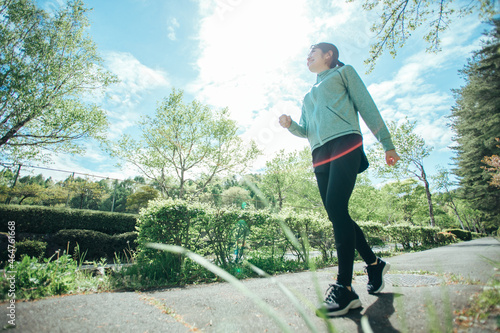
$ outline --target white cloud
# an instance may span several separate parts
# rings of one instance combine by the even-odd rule
[[[130,95],[139,94],[145,91],[161,87],[169,86],[170,83],[166,73],[162,70],[149,68],[143,64],[130,53],[122,52],[105,52],[104,57],[106,62],[106,66],[112,73],[116,74],[120,82],[117,86],[111,87],[111,91],[115,91],[118,90],[121,94],[125,93],[125,96],[129,97]]]
[[[156,90],[170,87],[170,81],[166,72],[162,70],[150,68],[143,64],[130,53],[116,52],[106,52],[104,55],[107,69],[117,76],[120,82],[108,88],[106,98],[103,102],[110,118],[110,127],[108,131],[108,139],[117,139],[128,128],[132,127],[139,119],[142,112],[136,109],[144,102],[144,97],[152,93]]]
[[[168,25],[168,29],[167,27],[168,32],[167,36],[170,40],[174,41],[177,40],[176,33],[176,31],[180,26],[176,18],[173,18],[169,20]]]

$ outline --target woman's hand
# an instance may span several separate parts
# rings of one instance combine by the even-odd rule
[[[385,152],[386,157],[385,155],[387,165],[392,166],[394,166],[400,158],[399,156],[394,149]]]
[[[281,126],[285,128],[289,128],[291,125],[292,121],[290,116],[282,114],[279,118],[279,122]]]

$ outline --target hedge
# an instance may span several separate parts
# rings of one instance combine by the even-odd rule
[[[100,232],[92,230],[74,229],[67,230],[61,230],[50,237],[50,241],[62,251],[69,250],[69,254],[74,254],[77,244],[81,255],[84,255],[83,259],[91,261],[98,260],[102,258],[106,258],[110,260],[114,259],[115,253],[118,255],[123,254],[123,251],[130,249],[134,250],[136,246],[135,243],[137,236],[137,232],[131,232],[122,234],[110,235]]]
[[[178,245],[214,260],[218,265],[225,266],[237,263],[242,250],[247,254],[247,258],[256,257],[267,259],[283,259],[285,255],[291,252],[302,262],[307,262],[309,246],[321,251],[324,260],[330,260],[335,252],[332,223],[319,215],[308,212],[302,214],[285,210],[278,214],[272,214],[266,211],[256,211],[233,208],[215,209],[202,204],[170,199],[158,199],[151,202],[139,215],[137,227],[138,233],[138,257],[141,262],[157,266],[160,261],[166,270],[157,273],[175,280],[183,271],[183,257],[167,253],[147,247],[148,242]],[[384,226],[380,223],[366,222],[358,224],[371,240],[394,242],[408,248],[415,246],[449,242],[449,238],[436,238],[440,228],[402,224]],[[295,237],[299,243],[292,244],[281,227],[283,223]]]
[[[448,229],[443,231],[448,232],[453,234],[459,239],[465,241],[471,240],[472,238],[472,234],[471,232],[467,230],[457,229]]]
[[[0,205],[0,232],[7,232],[7,223],[14,220],[16,224],[16,233],[52,234],[65,229],[81,229],[97,231],[111,235],[135,231],[135,227],[137,215],[86,210],[58,208],[39,206],[5,205]]]

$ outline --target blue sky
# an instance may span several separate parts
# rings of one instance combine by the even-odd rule
[[[307,70],[305,61],[310,45],[321,41],[332,42],[339,47],[341,61],[354,66],[364,81],[386,121],[400,121],[406,117],[417,122],[417,131],[434,150],[430,157],[424,161],[428,174],[432,175],[437,165],[448,166],[453,155],[449,148],[453,134],[446,124],[454,100],[451,90],[464,84],[458,73],[473,50],[480,48],[481,33],[487,28],[475,15],[454,22],[442,36],[442,51],[436,54],[425,52],[426,44],[417,30],[395,59],[386,54],[379,60],[374,71],[368,75],[363,62],[375,37],[370,28],[375,19],[374,14],[362,11],[358,2],[320,0],[86,0],[86,5],[93,9],[89,15],[91,25],[89,32],[105,62],[104,66],[122,81],[109,89],[106,95],[97,100],[107,112],[110,120],[109,139],[117,139],[124,133],[139,135],[135,125],[141,116],[154,114],[157,101],[169,95],[173,88],[184,90],[186,102],[196,99],[215,108],[229,107],[233,119],[237,121],[243,141],[254,139],[265,154],[255,162],[252,171],[259,170],[279,150],[293,151],[308,146],[307,140],[294,137],[278,125],[277,117],[284,112],[299,120],[301,100],[317,78]],[[52,168],[122,179],[140,174],[132,166],[116,167],[115,162],[93,142],[84,142],[88,152],[83,156],[54,155]],[[43,9],[52,10],[61,4],[63,0],[36,0]],[[363,123],[365,145],[373,144],[374,138]],[[69,175],[43,171],[44,175],[60,179]]]

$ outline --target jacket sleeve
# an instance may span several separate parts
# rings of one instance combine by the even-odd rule
[[[306,120],[304,114],[304,105],[302,108],[302,112],[299,124],[298,123],[292,120],[291,126],[287,129],[296,136],[303,138],[307,138],[307,127]]]
[[[353,67],[349,65],[345,65],[342,69],[341,74],[343,77],[350,97],[354,105],[355,110],[359,113],[370,130],[374,135],[378,141],[382,144],[385,151],[395,149],[391,136],[381,116],[379,111],[374,102],[365,85]]]

